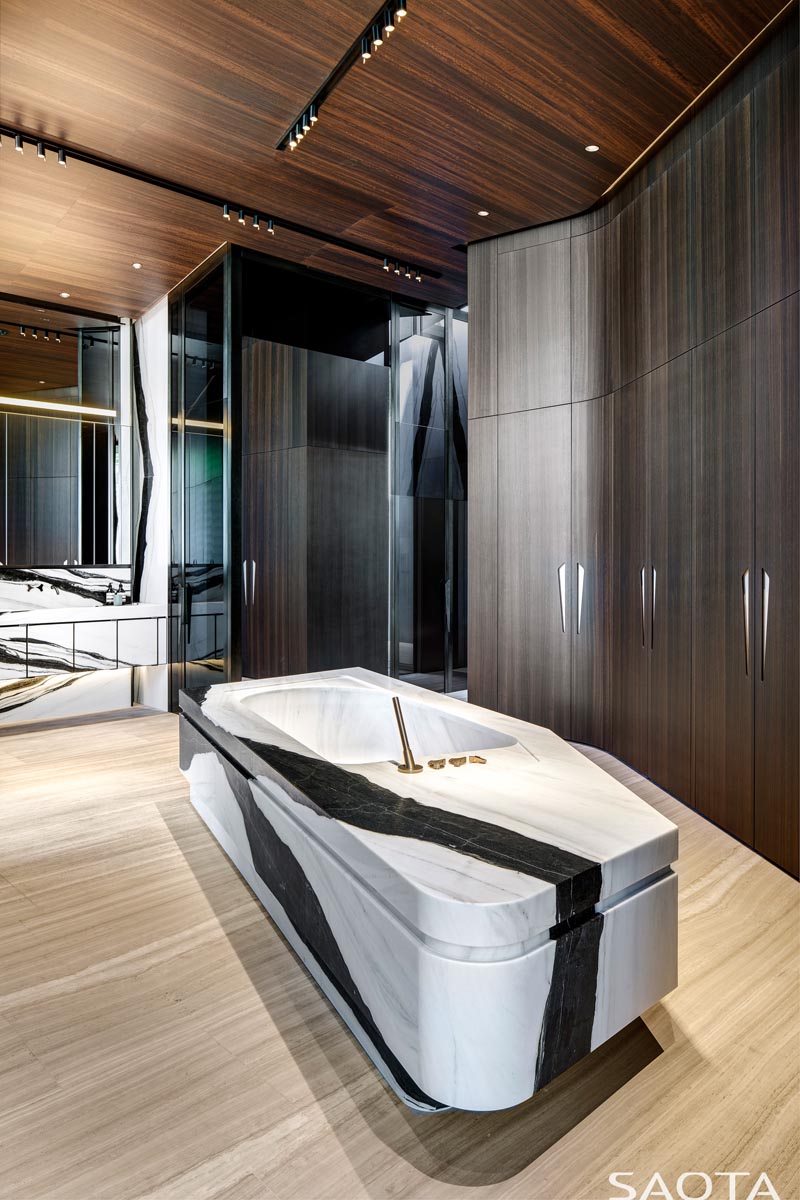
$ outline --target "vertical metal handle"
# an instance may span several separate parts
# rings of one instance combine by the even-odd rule
[[[577,562],[577,618],[576,633],[580,634],[581,629],[582,609],[585,571],[581,563]]]
[[[243,576],[243,593],[244,605],[248,606],[248,590],[247,567],[247,561],[243,560],[242,564]]]
[[[566,596],[565,591],[566,569],[566,564],[564,561],[558,569],[559,595],[562,633],[566,633]]]
[[[251,580],[250,603],[255,605],[255,594],[256,590],[255,586],[256,580],[256,564],[255,560],[251,560]]]
[[[646,647],[646,592],[645,573],[646,569],[643,565],[640,571],[641,612],[641,628],[642,646]]]
[[[655,566],[651,565],[651,581],[652,585],[651,594],[651,641],[650,645],[651,651],[654,647],[654,632],[655,622],[657,573]]]
[[[749,677],[750,671],[750,607],[749,584],[750,573],[748,568],[742,573],[742,599],[744,631],[745,665],[745,672]]]
[[[761,675],[762,681],[765,677],[765,665],[767,644],[768,628],[770,581],[768,573],[762,567],[762,628],[761,651]]]

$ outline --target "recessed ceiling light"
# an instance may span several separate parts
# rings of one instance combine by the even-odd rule
[[[44,385],[46,381],[44,380],[40,380],[38,381],[40,385]]]
[[[62,291],[60,294],[60,298],[65,299],[70,298],[70,293],[66,292],[67,291]]]
[[[594,144],[589,145],[585,146],[585,150],[590,153],[593,153],[599,151],[599,146]]]
[[[132,268],[136,270],[137,270],[141,269],[142,265],[140,262],[133,262],[132,264]]]
[[[484,218],[489,216],[489,214],[488,210],[478,210],[477,215],[480,217]]]

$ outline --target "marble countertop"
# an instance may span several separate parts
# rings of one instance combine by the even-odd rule
[[[0,626],[11,626],[65,624],[124,619],[140,619],[166,617],[166,606],[146,603],[136,604],[127,603],[119,606],[107,605],[62,607],[9,611],[0,614]]]

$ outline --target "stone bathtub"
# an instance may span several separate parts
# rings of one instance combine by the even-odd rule
[[[192,689],[181,693],[181,767],[189,782],[191,802],[303,963],[398,1095],[416,1110],[495,1110],[516,1105],[617,1032],[673,988],[677,981],[677,827],[550,731],[359,669]],[[401,775],[402,747],[392,703],[399,696],[409,743],[422,773]]]

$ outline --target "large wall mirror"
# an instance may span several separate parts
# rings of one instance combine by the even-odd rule
[[[127,565],[130,561],[131,428],[120,407],[120,326],[67,312],[2,302],[0,306],[0,564],[10,568]]]

